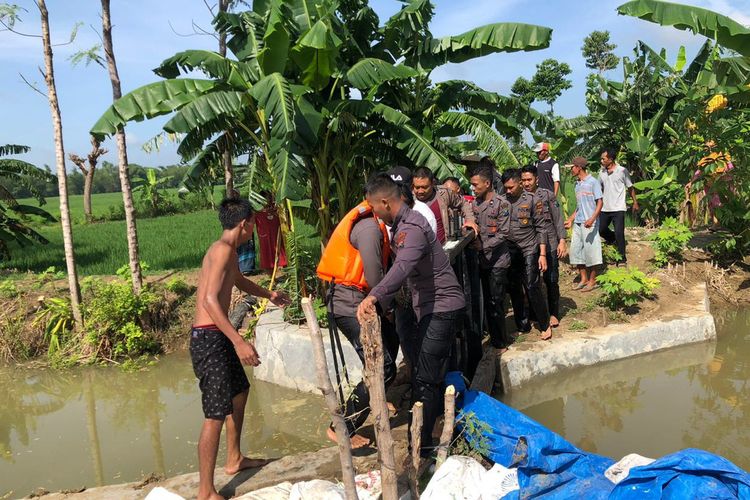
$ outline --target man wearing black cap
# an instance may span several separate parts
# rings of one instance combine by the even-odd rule
[[[412,173],[407,167],[401,166],[397,166],[386,173],[400,186],[404,200],[411,208],[421,214],[426,218],[431,229],[437,234],[437,221],[434,214],[427,205],[414,197],[412,190]]]

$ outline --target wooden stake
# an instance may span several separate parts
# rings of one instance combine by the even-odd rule
[[[301,299],[301,305],[305,315],[311,338],[319,387],[323,395],[331,415],[336,435],[342,469],[343,481],[347,500],[359,500],[356,490],[354,469],[351,452],[351,443],[344,419],[332,385],[330,380],[321,331],[310,299],[306,297]]]
[[[384,360],[380,321],[378,315],[374,315],[361,325],[360,336],[364,352],[365,363],[365,380],[370,396],[370,405],[374,419],[374,426],[381,472],[382,492],[383,500],[398,500],[397,479],[394,451],[394,441],[391,433],[384,380]]]
[[[411,446],[412,462],[410,477],[410,487],[413,498],[418,500],[420,496],[418,486],[419,475],[420,466],[421,432],[423,424],[423,402],[417,402],[413,405],[412,412],[411,437]]]
[[[436,465],[436,471],[447,458],[449,447],[452,439],[455,419],[455,387],[451,385],[446,388],[444,399],[444,423],[437,454]]]

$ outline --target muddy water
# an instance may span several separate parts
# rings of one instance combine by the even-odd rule
[[[502,398],[505,402],[558,433],[582,449],[618,459],[631,452],[655,458],[688,447],[704,449],[725,457],[746,470],[750,470],[750,310],[740,311],[715,312],[718,342],[688,346],[557,375],[522,388]]]
[[[140,480],[150,472],[170,476],[197,470],[196,444],[202,417],[200,396],[187,354],[166,356],[146,371],[126,373],[116,368],[87,368],[65,371],[0,368],[0,498],[23,496],[40,487],[52,491]],[[327,424],[322,397],[300,393],[251,379],[251,388],[242,440],[244,450],[254,456],[279,456],[298,452],[316,450],[327,444],[323,436]],[[220,450],[219,464],[223,463],[223,450]]]

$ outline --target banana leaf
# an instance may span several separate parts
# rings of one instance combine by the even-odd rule
[[[618,14],[631,16],[664,26],[672,26],[681,30],[688,30],[715,40],[722,46],[733,50],[746,57],[750,57],[750,29],[728,17],[707,9],[657,0],[634,0],[617,7]]]

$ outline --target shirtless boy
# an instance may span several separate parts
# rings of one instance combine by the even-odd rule
[[[253,236],[254,215],[248,200],[224,199],[219,207],[219,217],[223,230],[221,238],[211,245],[204,257],[199,275],[195,316],[190,338],[190,350],[194,372],[199,379],[204,417],[198,447],[200,481],[198,499],[220,499],[213,482],[218,448],[222,427],[226,422],[227,456],[224,468],[227,474],[235,474],[241,470],[264,465],[269,461],[247,458],[240,452],[240,440],[249,384],[243,365],[259,366],[260,361],[254,345],[243,338],[231,324],[227,316],[233,287],[252,295],[268,299],[275,304],[282,307],[289,303],[288,297],[282,292],[271,292],[245,278],[239,271],[237,247]]]

